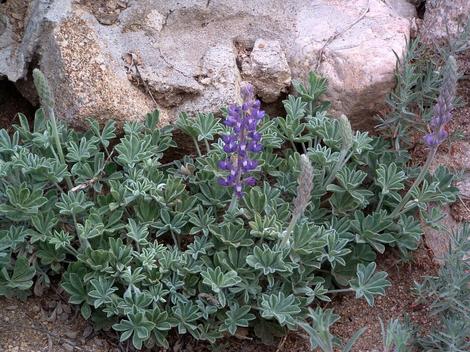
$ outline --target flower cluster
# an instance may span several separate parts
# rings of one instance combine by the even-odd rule
[[[448,134],[446,130],[446,124],[452,119],[453,102],[456,92],[456,88],[458,77],[456,59],[452,56],[450,56],[444,73],[444,79],[437,102],[434,108],[434,113],[430,125],[431,132],[424,137],[424,141],[429,147],[434,148],[438,146],[447,138]]]
[[[256,131],[258,123],[264,118],[264,111],[260,110],[260,101],[255,99],[254,95],[253,86],[248,84],[242,89],[241,93],[243,101],[241,105],[231,105],[228,109],[228,115],[224,122],[225,125],[232,128],[232,133],[221,136],[224,143],[224,151],[228,154],[228,158],[219,162],[219,167],[223,170],[230,171],[227,176],[219,179],[220,184],[227,187],[233,187],[235,194],[239,197],[243,197],[243,189],[244,185],[253,186],[256,182],[254,178],[246,175],[256,168],[258,164],[256,160],[250,158],[250,153],[257,153],[262,150],[261,139],[261,134]]]

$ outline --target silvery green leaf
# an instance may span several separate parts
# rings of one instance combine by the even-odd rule
[[[377,176],[376,183],[381,187],[382,191],[381,191],[384,196],[390,193],[390,191],[398,191],[404,189],[404,182],[407,178],[405,172],[401,170],[399,172],[396,163],[390,163],[387,168],[384,164],[380,164],[377,170]]]
[[[215,118],[213,114],[211,113],[206,114],[202,113],[198,113],[195,119],[191,122],[197,132],[197,140],[200,141],[205,140],[209,141],[214,139],[214,136],[221,132],[221,128],[220,119]]]
[[[124,341],[128,339],[132,336],[132,341],[134,348],[141,349],[144,341],[148,339],[152,330],[154,329],[155,325],[153,322],[147,320],[143,312],[139,312],[135,314],[133,313],[128,314],[127,317],[129,319],[123,319],[118,323],[113,325],[113,329],[121,333],[120,338],[120,342]]]
[[[94,307],[97,308],[109,302],[111,296],[114,292],[118,290],[118,288],[113,286],[114,282],[103,277],[104,276],[99,276],[98,279],[94,279],[90,280],[90,284],[94,289],[89,291],[88,294],[94,301],[93,302]]]
[[[73,238],[69,233],[64,231],[65,230],[56,231],[56,229],[53,233],[52,237],[49,238],[48,241],[52,246],[53,244],[56,250],[63,248],[65,248],[70,245],[70,243]]]
[[[253,254],[248,256],[246,259],[247,264],[252,267],[256,270],[260,270],[265,276],[272,274],[276,272],[291,272],[293,268],[292,266],[284,262],[284,253],[278,250],[274,250],[270,248],[265,244],[263,244],[263,247],[256,246],[253,250]]]
[[[384,295],[386,288],[391,285],[389,281],[385,278],[389,275],[385,272],[375,272],[376,265],[373,261],[366,266],[362,264],[358,264],[357,269],[357,278],[350,281],[351,288],[356,292],[356,298],[364,297],[368,303],[371,307],[374,303],[374,295]]]
[[[280,293],[267,295],[268,294],[263,294],[261,302],[261,317],[268,319],[276,319],[281,326],[293,327],[296,325],[297,317],[301,310],[298,304],[294,295],[290,295],[286,296],[283,292],[278,292]]]
[[[69,191],[68,193],[62,193],[60,202],[56,203],[57,208],[59,208],[59,213],[66,215],[71,215],[75,216],[79,214],[84,212],[85,210],[93,205],[93,202],[87,200],[84,191],[73,192]]]
[[[225,313],[227,317],[224,321],[223,329],[227,331],[232,335],[236,335],[235,334],[237,330],[237,327],[249,327],[249,321],[253,320],[256,318],[254,314],[250,313],[251,309],[250,305],[239,306],[237,302],[234,305],[230,306],[230,310]]]
[[[130,218],[128,219],[127,232],[127,237],[131,238],[133,240],[139,245],[145,245],[147,242],[147,237],[149,233],[148,229],[148,225],[144,224],[137,224],[137,223],[134,219]]]
[[[250,237],[249,232],[245,229],[233,223],[224,223],[221,225],[211,225],[209,228],[210,232],[219,240],[226,245],[235,247],[235,248],[247,246],[251,246],[253,244],[253,240]]]
[[[346,263],[344,257],[351,252],[351,249],[345,247],[350,242],[346,239],[339,238],[338,234],[333,230],[329,230],[324,233],[324,237],[326,240],[326,245],[323,250],[323,253],[320,258],[325,259],[330,263],[333,269],[334,269],[337,263],[344,266]]]
[[[390,219],[385,211],[381,210],[365,216],[363,212],[359,211],[355,211],[354,218],[351,222],[352,229],[356,236],[356,243],[367,243],[380,253],[383,253],[385,249],[385,244],[394,243],[394,236],[388,231],[387,231],[392,224],[392,219]]]
[[[214,269],[208,267],[206,271],[200,273],[203,278],[203,283],[211,287],[213,292],[218,293],[224,288],[230,287],[235,285],[241,281],[236,272],[232,270],[224,273],[219,266]]]

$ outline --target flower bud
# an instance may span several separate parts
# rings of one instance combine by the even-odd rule
[[[352,147],[353,143],[353,134],[351,126],[349,120],[343,113],[338,120],[339,124],[340,133],[342,140],[342,148],[343,150],[347,150]]]
[[[44,75],[39,69],[33,69],[33,81],[40,99],[43,106],[50,108],[54,108],[54,98],[46,77]]]
[[[293,202],[294,207],[293,214],[295,218],[299,217],[303,214],[309,203],[311,198],[311,194],[313,187],[313,168],[310,161],[306,155],[302,154],[300,158],[300,166],[301,170],[298,178],[297,195]]]

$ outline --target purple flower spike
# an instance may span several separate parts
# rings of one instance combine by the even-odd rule
[[[258,164],[257,161],[250,158],[250,153],[259,153],[262,149],[261,140],[262,136],[256,130],[259,123],[264,117],[264,111],[260,111],[260,101],[255,99],[253,86],[249,84],[241,89],[242,105],[231,105],[228,109],[228,114],[224,122],[225,125],[232,128],[232,133],[221,137],[224,144],[223,150],[230,155],[228,159],[219,162],[219,168],[230,172],[227,177],[219,179],[219,184],[228,187],[232,187],[235,193],[238,197],[242,197],[244,193],[242,189],[246,186],[255,186],[256,180],[254,177],[245,175],[249,172],[255,170]]]
[[[424,142],[431,148],[437,148],[448,136],[446,129],[446,125],[452,119],[453,102],[456,92],[456,88],[458,77],[456,61],[453,56],[450,56],[444,73],[444,79],[437,102],[434,108],[434,113],[431,121],[429,124],[429,128],[431,132],[424,137]]]

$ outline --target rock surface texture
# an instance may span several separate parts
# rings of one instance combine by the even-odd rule
[[[426,3],[426,10],[422,27],[421,32],[423,39],[428,42],[438,44],[448,38],[448,36],[454,37],[467,26],[470,26],[470,0],[428,0]]]
[[[356,128],[371,128],[374,112],[382,108],[384,97],[394,85],[395,51],[399,56],[405,48],[410,32],[410,18],[415,14],[414,7],[406,0],[259,0],[255,1],[229,0],[31,0],[14,0],[0,5],[0,74],[17,83],[27,96],[28,71],[38,65],[53,82],[59,115],[78,125],[85,117],[92,116],[102,120],[113,118],[119,121],[138,119],[152,109],[161,108],[164,123],[171,122],[180,111],[218,111],[220,106],[238,100],[240,84],[244,80],[253,83],[260,98],[267,103],[276,101],[289,91],[293,79],[305,79],[309,71],[315,70],[329,79],[328,99],[333,102],[333,112],[349,114]]]

